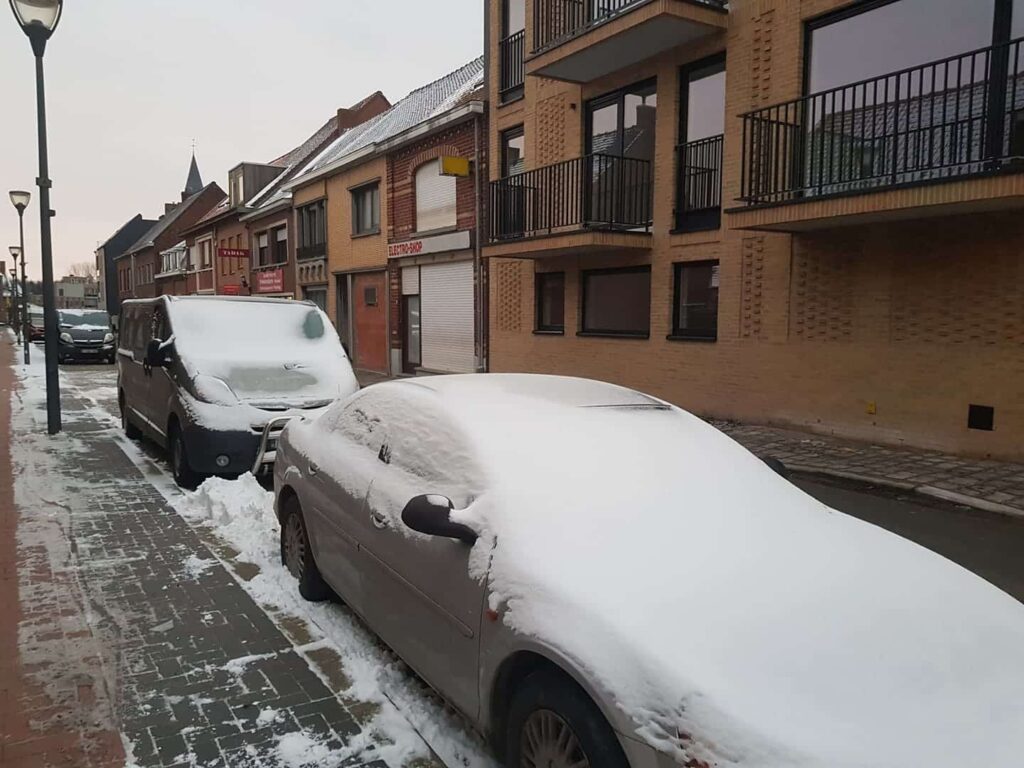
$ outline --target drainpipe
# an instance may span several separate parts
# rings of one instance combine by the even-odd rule
[[[485,353],[485,316],[481,234],[482,230],[481,164],[480,141],[480,127],[481,115],[477,113],[474,117],[474,174],[475,196],[474,270],[475,270],[476,310],[475,314],[476,326],[475,333],[478,353],[477,358],[477,373],[487,372],[487,361]]]

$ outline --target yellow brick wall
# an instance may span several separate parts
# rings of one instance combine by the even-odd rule
[[[743,112],[801,95],[804,20],[849,4],[840,0],[751,0],[733,3],[728,32],[693,46],[686,46],[585,87],[528,76],[523,100],[502,107],[491,84],[491,151],[497,153],[500,129],[525,124],[529,168],[581,155],[585,99],[649,77],[658,77],[654,226],[650,252],[632,256],[590,253],[537,260],[492,259],[490,290],[490,370],[586,375],[645,390],[705,416],[789,425],[853,438],[1024,460],[1024,217],[1018,212],[978,214],[840,228],[794,236],[735,229],[727,212],[720,232],[671,235],[678,111],[678,67],[726,48],[728,55],[723,202],[730,209],[739,193]],[[649,340],[578,337],[579,270],[637,263],[652,266],[651,335]],[[719,340],[715,343],[670,341],[673,262],[720,259]],[[566,271],[565,336],[534,335],[534,270]],[[990,433],[966,429],[969,403],[995,406],[996,430]],[[957,184],[922,188],[921,198],[956,200]],[[500,1],[491,0],[492,61],[496,61]],[[859,198],[852,206],[892,205],[883,193]],[[533,14],[527,3],[527,41]]]

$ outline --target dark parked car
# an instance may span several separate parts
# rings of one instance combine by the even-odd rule
[[[102,360],[112,364],[115,359],[115,347],[113,334],[108,313],[102,310],[82,309],[63,309],[58,311],[59,321],[59,337],[58,358],[61,363],[72,360],[85,361],[97,361]]]
[[[42,307],[33,306],[29,306],[29,334],[31,342],[40,342],[44,341],[44,315]]]

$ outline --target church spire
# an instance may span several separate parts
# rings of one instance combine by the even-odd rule
[[[199,171],[195,155],[194,145],[191,162],[187,180],[185,188],[182,194],[183,201],[194,194],[202,190],[204,185]]]

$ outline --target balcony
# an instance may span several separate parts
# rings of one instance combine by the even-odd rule
[[[296,250],[296,257],[298,261],[311,259],[322,258],[326,256],[326,242],[321,242],[310,245],[298,246]]]
[[[652,210],[652,166],[647,160],[599,154],[590,155],[539,168],[491,182],[489,194],[490,208],[490,234],[487,255],[535,258],[576,252],[610,250],[645,250],[649,248]]]
[[[506,103],[515,99],[522,95],[524,82],[525,30],[521,30],[501,40],[499,44],[499,96],[502,103]]]
[[[726,29],[728,18],[727,0],[534,0],[533,54],[526,64],[526,73],[572,82],[587,83],[681,45],[691,43]]]
[[[747,206],[731,210],[731,223],[735,228],[787,231],[804,231],[857,223],[1024,207],[1024,176],[1006,175],[1024,170],[1024,40],[1015,40],[744,114],[740,201]]]
[[[717,135],[677,146],[677,200],[675,230],[679,232],[692,232],[719,229],[721,222],[723,135]]]

